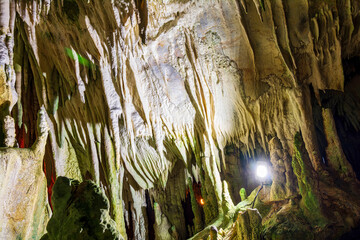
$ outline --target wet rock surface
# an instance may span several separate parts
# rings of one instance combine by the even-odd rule
[[[37,166],[36,180],[46,179],[50,196],[56,177],[63,176],[83,182],[90,179],[98,185],[109,200],[110,214],[122,236],[135,239],[164,234],[169,238],[208,237],[212,226],[217,227],[217,237],[236,234],[235,217],[238,210],[245,211],[255,194],[239,196],[242,187],[249,193],[259,186],[252,167],[256,161],[266,161],[271,168],[272,180],[261,192],[255,205],[262,216],[262,228],[280,238],[296,232],[309,232],[317,239],[335,238],[359,224],[359,204],[355,197],[359,191],[356,175],[360,168],[357,163],[360,149],[344,146],[359,143],[360,116],[359,73],[356,59],[360,56],[360,3],[356,0],[335,1],[311,0],[288,1],[230,0],[211,1],[163,0],[120,0],[108,1],[64,0],[24,1],[0,1],[0,117],[13,116],[18,146],[30,148],[36,138],[36,112],[43,106],[48,115],[49,139],[41,148],[45,157]],[[13,135],[11,128],[5,128],[3,134]],[[169,231],[154,229],[155,219],[160,227]],[[0,142],[11,144],[0,134]],[[46,209],[46,202],[40,202],[39,208]],[[155,201],[161,208],[161,215],[155,207]],[[11,187],[4,179],[0,184]],[[30,220],[25,224],[40,225]],[[281,214],[295,221],[290,223]],[[23,191],[18,198],[25,198]]]
[[[123,239],[120,234],[116,229],[116,225],[109,215],[109,204],[107,199],[98,186],[93,182],[88,180],[81,183],[75,180],[64,177],[58,177],[54,185],[52,199],[53,213],[47,225],[47,233],[40,239],[45,240],[74,239],[103,239],[116,240]]]

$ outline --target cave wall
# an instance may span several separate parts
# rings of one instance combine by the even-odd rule
[[[146,235],[148,219],[144,211],[147,202],[144,191],[149,188],[152,205],[156,202],[169,223],[169,227],[174,226],[182,239],[188,236],[182,205],[186,198],[188,177],[202,185],[201,194],[205,201],[203,222],[207,223],[223,213],[224,192],[222,180],[227,180],[233,200],[239,201],[237,194],[242,186],[250,191],[258,184],[251,179],[250,165],[259,157],[270,157],[269,141],[275,137],[279,140],[279,149],[290,157],[297,153],[293,143],[296,132],[301,132],[305,149],[314,172],[330,171],[344,180],[354,179],[354,173],[344,154],[337,132],[331,108],[321,105],[321,95],[325,90],[344,91],[343,59],[360,55],[359,13],[360,3],[355,0],[336,1],[308,0],[291,1],[225,0],[175,1],[171,0],[101,1],[47,0],[42,1],[1,1],[0,76],[1,95],[0,99],[4,112],[12,113],[18,127],[18,141],[24,141],[27,148],[34,140],[35,112],[43,105],[49,116],[50,133],[44,160],[49,194],[56,176],[65,176],[79,180],[91,179],[101,186],[110,201],[110,211],[122,235],[126,237],[125,218],[132,213],[133,226],[139,226],[134,238]],[[315,114],[320,120],[327,150],[320,150],[313,110],[314,102],[318,103],[321,115]],[[357,108],[352,121],[359,122],[360,116]],[[289,167],[291,158],[287,157]]]

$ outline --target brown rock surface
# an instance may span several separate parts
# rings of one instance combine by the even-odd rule
[[[115,0],[111,1],[89,0],[52,0],[34,1],[0,1],[0,118],[10,114],[15,120],[19,143],[29,147],[35,139],[35,113],[43,104],[49,116],[50,137],[46,147],[42,145],[40,153],[46,152],[45,169],[49,191],[57,175],[82,180],[90,179],[100,186],[109,199],[111,215],[123,237],[131,228],[135,239],[142,239],[154,227],[152,202],[157,201],[170,227],[174,226],[180,238],[190,237],[194,218],[205,225],[221,219],[234,209],[229,199],[239,201],[238,193],[241,187],[250,192],[259,184],[253,176],[252,164],[259,159],[272,162],[274,175],[269,200],[274,201],[294,202],[306,206],[305,200],[295,201],[300,196],[304,199],[315,192],[320,203],[324,201],[321,184],[339,189],[356,179],[336,128],[344,118],[351,129],[357,129],[360,121],[359,107],[355,105],[360,96],[353,92],[354,100],[337,101],[336,94],[350,96],[346,79],[352,78],[343,68],[345,59],[357,59],[360,55],[360,3],[356,0],[298,0],[294,1],[268,0],[197,0]],[[18,163],[9,173],[16,179],[12,182],[7,178],[0,182],[7,189],[20,179],[16,173],[29,158],[39,159],[28,150],[12,149],[3,151]],[[197,183],[201,188],[188,206],[188,182]],[[32,181],[43,182],[40,159],[35,169],[36,175],[24,176]],[[294,137],[299,131],[302,140],[301,151],[294,145]],[[186,211],[193,208],[200,209],[192,219]],[[359,219],[355,215],[347,220],[356,223]],[[324,102],[326,96],[331,100],[328,107]],[[305,191],[315,184],[310,194]],[[17,198],[23,198],[27,195],[22,192]],[[205,204],[199,206],[200,196]],[[334,202],[338,194],[331,194]],[[339,218],[341,225],[346,220]],[[358,74],[355,66],[354,75]]]

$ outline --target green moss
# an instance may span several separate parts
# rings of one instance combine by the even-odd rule
[[[241,198],[241,201],[243,201],[247,199],[246,189],[245,188],[241,188],[239,193]]]
[[[278,214],[274,214],[268,219],[263,223],[263,227],[262,234],[265,239],[278,240],[284,240],[291,239],[295,240],[299,239],[300,240],[305,239],[310,240],[314,239],[314,231],[306,220],[306,217],[302,215],[301,210],[292,208],[288,211],[284,213]]]
[[[266,204],[261,201],[257,200],[255,205],[253,206],[258,210],[262,217],[263,216],[267,216],[270,211],[272,206],[270,204]]]
[[[294,140],[294,153],[292,163],[293,170],[297,178],[298,182],[299,190],[302,197],[302,201],[303,209],[305,214],[312,224],[317,225],[322,227],[326,224],[326,220],[321,211],[320,201],[318,196],[316,193],[317,189],[313,188],[317,186],[314,177],[312,173],[313,170],[309,159],[306,154],[306,150],[304,146],[302,138],[300,133],[296,133]]]
[[[75,180],[69,179],[65,177],[58,177],[54,185],[52,198],[53,208],[53,215],[50,220],[47,227],[48,233],[42,237],[42,240],[47,239],[51,240],[64,239],[85,239],[89,240],[94,239],[102,239],[107,240],[118,239],[122,239],[119,233],[116,229],[116,223],[109,217],[109,204],[106,197],[95,183],[91,181],[87,181],[80,183]]]

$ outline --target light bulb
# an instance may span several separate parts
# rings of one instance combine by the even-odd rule
[[[268,171],[266,166],[262,165],[258,165],[260,166],[257,166],[256,173],[257,177],[261,178],[262,179],[263,179],[268,175]]]

